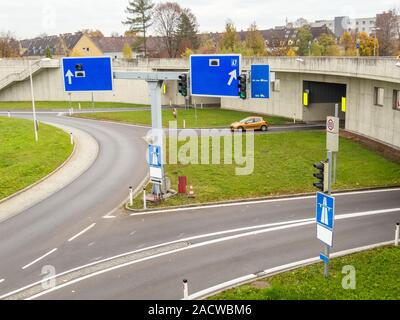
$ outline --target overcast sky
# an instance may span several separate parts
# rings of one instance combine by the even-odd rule
[[[376,13],[399,6],[398,1],[390,0],[307,0],[296,1],[282,0],[177,0],[181,6],[190,8],[197,16],[201,31],[222,31],[226,20],[229,19],[233,20],[238,30],[245,29],[255,20],[260,28],[267,28],[279,25],[284,25],[286,17],[291,21],[299,17],[303,17],[310,21],[321,19],[331,19],[335,16],[366,17],[375,16]],[[51,34],[57,34],[77,31],[86,28],[102,30],[105,35],[109,35],[113,32],[123,33],[126,28],[121,22],[126,17],[124,10],[129,0],[0,0],[0,31],[12,31],[19,39],[36,36],[42,33]],[[162,1],[154,0],[155,4]]]

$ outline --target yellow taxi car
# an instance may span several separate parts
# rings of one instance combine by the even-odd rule
[[[270,124],[261,117],[257,116],[254,117],[249,117],[242,120],[238,122],[232,123],[230,127],[231,127],[231,131],[237,131],[242,132],[248,130],[252,130],[257,131],[255,130],[267,131]]]

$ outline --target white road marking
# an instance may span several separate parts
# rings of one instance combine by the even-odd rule
[[[222,291],[253,281],[259,278],[263,278],[294,269],[300,267],[312,264],[320,261],[320,257],[316,257],[307,259],[279,266],[265,270],[261,272],[261,276],[251,274],[222,283],[195,293],[189,296],[188,299],[189,300],[203,299]],[[335,258],[355,253],[393,244],[393,241],[386,242],[372,245],[346,250],[342,251],[331,254],[331,258]]]
[[[53,249],[47,253],[35,260],[28,264],[21,268],[24,270],[41,260],[48,256],[58,250],[56,249],[58,248],[55,248]]]
[[[302,196],[290,198],[269,199],[240,202],[220,204],[199,206],[194,207],[180,208],[176,208],[161,210],[150,211],[141,213],[133,213],[129,216],[140,216],[160,213],[177,212],[198,210],[207,209],[219,208],[226,207],[245,206],[277,202],[291,201],[311,199],[315,199],[316,195],[310,195],[308,196]],[[358,191],[350,192],[334,193],[333,196],[343,196],[365,194],[374,193],[391,192],[400,191],[400,188],[394,188],[392,189],[384,189],[376,190]]]
[[[6,280],[4,279],[0,279],[0,284]]]
[[[115,209],[113,210],[112,210],[101,218],[106,219],[112,219],[116,217],[117,216],[111,215],[117,210]]]
[[[129,262],[129,264],[125,264],[112,267],[109,271],[108,269],[101,270],[92,276],[123,267],[130,264],[137,263],[162,256],[175,253],[182,251],[220,242],[231,240],[244,237],[257,235],[263,233],[310,225],[315,223],[315,218],[311,218],[311,219],[297,220],[275,223],[264,225],[235,229],[200,235],[160,244],[137,250],[121,254],[115,256],[74,268],[48,278],[50,280],[97,264],[102,263],[119,258],[149,250],[156,249],[165,246],[182,242],[205,238],[217,235],[221,235],[246,230],[252,230],[269,226],[277,226],[279,227],[265,229],[218,239],[197,244],[187,247],[149,257],[139,260]],[[336,220],[348,219],[370,215],[375,215],[385,213],[390,213],[400,211],[400,207],[395,209],[379,210],[341,215],[336,216]],[[0,296],[0,299],[3,299],[42,283],[43,282],[39,281]],[[81,279],[79,277],[72,282],[64,283],[67,285],[72,284],[87,279],[88,275]],[[38,294],[42,295],[51,292],[51,291],[45,291]],[[56,287],[52,291],[57,290],[61,287]],[[34,297],[28,298],[33,299]]]
[[[96,224],[97,223],[94,223],[92,224],[88,227],[83,230],[74,236],[69,239],[68,242],[71,242],[86,232],[93,228]]]

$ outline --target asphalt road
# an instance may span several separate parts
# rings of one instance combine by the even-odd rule
[[[288,263],[317,256],[323,247],[315,237],[314,209],[315,197],[306,197],[186,210],[138,216],[130,216],[120,209],[112,214],[113,218],[103,218],[126,198],[128,185],[137,185],[147,173],[144,155],[146,146],[141,137],[146,133],[146,129],[120,125],[75,119],[41,116],[41,120],[75,126],[93,135],[100,144],[100,153],[95,163],[85,174],[70,185],[40,204],[0,224],[0,297],[43,279],[42,266],[53,266],[58,274],[77,268],[75,273],[57,278],[58,289],[36,297],[43,299],[182,299],[182,279],[188,279],[192,293],[244,275]],[[393,239],[395,223],[400,220],[400,189],[337,195],[337,216],[334,252]],[[30,298],[35,292],[21,291],[16,298]],[[106,259],[120,255],[118,259]]]

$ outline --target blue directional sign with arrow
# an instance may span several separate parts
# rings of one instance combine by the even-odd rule
[[[66,92],[107,91],[113,91],[113,79],[112,62],[111,57],[86,57],[80,58],[63,58],[62,61],[64,85],[64,89]]]
[[[196,96],[225,97],[238,97],[238,78],[241,73],[241,55],[231,54],[233,55],[192,55],[190,59],[191,68],[191,95]]]
[[[270,65],[251,65],[251,93],[253,99],[266,99],[270,98]]]

